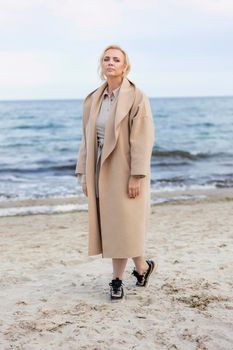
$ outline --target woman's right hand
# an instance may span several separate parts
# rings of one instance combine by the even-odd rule
[[[82,187],[83,192],[87,198],[88,194],[87,189],[87,185],[85,184],[83,184]]]

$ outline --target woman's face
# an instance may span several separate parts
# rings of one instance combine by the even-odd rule
[[[123,76],[123,72],[125,68],[126,67],[124,54],[119,50],[117,49],[108,49],[105,53],[102,62],[102,70],[104,75],[108,78],[118,77],[122,77]]]

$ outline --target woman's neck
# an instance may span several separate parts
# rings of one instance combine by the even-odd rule
[[[121,76],[120,78],[108,79],[107,80],[107,87],[109,95],[111,96],[112,92],[120,86],[123,80],[123,79]]]

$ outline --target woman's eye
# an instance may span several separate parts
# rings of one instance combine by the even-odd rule
[[[103,61],[106,61],[104,62],[111,60],[108,58],[104,58]],[[120,60],[118,59],[114,59],[114,62],[120,62]]]

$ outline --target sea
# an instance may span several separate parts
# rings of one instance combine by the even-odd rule
[[[67,197],[80,195],[82,191],[74,173],[82,132],[82,108],[83,100],[50,100],[0,101],[0,201],[56,197]],[[151,192],[169,191],[204,188],[226,188],[233,187],[233,97],[227,96],[225,97],[200,97],[150,98],[154,121],[155,131],[155,140],[151,162]]]

